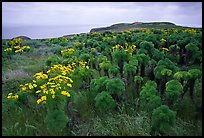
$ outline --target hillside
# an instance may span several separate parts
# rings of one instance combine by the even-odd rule
[[[117,32],[127,30],[132,30],[144,28],[151,28],[160,29],[177,28],[189,28],[191,27],[179,26],[173,23],[169,22],[151,22],[147,23],[139,22],[135,22],[133,23],[122,23],[114,24],[110,26],[106,27],[94,28],[89,31],[92,32],[98,32],[102,33],[106,31],[115,31]]]

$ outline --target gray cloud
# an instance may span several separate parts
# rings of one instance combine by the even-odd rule
[[[194,27],[202,27],[202,2],[2,2],[2,20],[3,36],[8,38],[23,34],[28,35],[34,37],[48,37],[49,32],[44,28],[47,27],[54,30],[49,36],[58,36],[71,33],[89,32],[91,28],[99,27],[108,26],[115,23],[124,22],[126,23],[137,22],[168,21],[180,25]],[[28,29],[24,28],[27,26]]]
[[[197,26],[202,26],[202,2],[58,2],[60,3],[52,2],[47,3],[45,2],[22,2],[15,3],[7,2],[3,2],[2,7],[3,22],[3,26],[14,25],[59,25],[82,24],[90,24],[109,25],[113,23],[120,22],[127,22],[142,21],[146,22],[153,21],[170,21],[180,25]]]

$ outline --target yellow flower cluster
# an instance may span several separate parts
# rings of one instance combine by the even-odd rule
[[[8,51],[12,51],[12,48],[7,48],[3,51],[7,52]]]
[[[73,80],[70,78],[66,76],[59,75],[57,76],[49,79],[48,82],[40,86],[40,90],[38,90],[37,89],[36,94],[41,93],[44,95],[39,99],[37,100],[37,104],[41,103],[42,102],[46,103],[46,97],[51,97],[51,99],[55,99],[57,94],[58,96],[59,94],[64,95],[68,97],[70,97],[70,96],[69,92],[64,91],[69,88],[66,87],[72,87]]]
[[[86,67],[87,68],[86,64],[87,66],[87,62],[80,61],[78,62],[80,67],[85,68]]]
[[[15,46],[14,45],[13,49],[11,48],[7,48],[4,50],[5,52],[10,51],[14,51],[16,53],[23,53],[25,49],[26,50],[28,50],[26,51],[30,50],[30,46],[24,46],[20,47],[19,45]]]
[[[13,95],[13,93],[9,93],[7,97],[9,99],[18,99],[19,96],[16,94],[17,95]]]
[[[42,101],[42,104],[45,104],[46,102],[47,97],[46,96],[42,96],[41,98],[37,100],[37,104],[40,104]]]
[[[51,69],[46,72],[49,73],[54,73],[58,72],[62,74],[63,75],[67,75],[68,73],[68,75],[74,72],[74,67],[69,64],[66,66],[60,65],[62,64],[58,64],[53,66],[50,68]]]
[[[196,30],[194,29],[186,29],[182,31],[185,33],[187,33],[196,34]]]
[[[15,38],[10,41],[10,42],[12,46],[16,46],[21,44],[22,43],[22,39],[20,38]]]
[[[61,94],[66,96],[69,97],[70,97],[70,93],[66,92],[67,91],[62,91]]]
[[[75,50],[73,48],[69,48],[65,50],[61,50],[61,54],[63,55],[64,54],[72,54]]]
[[[136,49],[136,46],[134,45],[130,46],[128,46],[125,50],[125,52],[129,53],[131,56],[132,54]]]
[[[20,85],[21,89],[21,91],[28,91],[26,92],[33,91],[31,90],[37,87],[37,84],[33,83],[34,84],[30,83],[27,83],[23,85],[22,84]]]
[[[23,53],[23,49],[17,49],[19,50],[15,50],[15,53]]]
[[[48,75],[47,74],[43,74],[43,72],[38,72],[40,73],[36,73],[33,77],[35,77],[37,80],[42,79],[47,79],[48,77]]]
[[[115,50],[123,49],[123,46],[122,46],[118,44],[116,46],[112,47],[113,52]]]

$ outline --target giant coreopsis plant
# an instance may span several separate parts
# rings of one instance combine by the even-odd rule
[[[117,50],[113,52],[112,51],[113,57],[113,59],[119,67],[120,69],[120,73],[122,79],[123,77],[123,72],[124,62],[127,61],[128,57],[127,59],[127,55],[125,51],[123,50]]]
[[[169,108],[172,108],[173,104],[176,102],[183,91],[183,87],[179,81],[177,80],[171,80],[167,82],[166,85],[165,98],[167,101],[167,105],[168,103]]]
[[[152,135],[164,135],[166,131],[167,133],[169,129],[175,124],[176,118],[176,112],[169,109],[168,106],[164,105],[162,105],[153,110],[152,117],[151,126],[152,124],[152,129],[151,131]]]
[[[161,100],[159,96],[158,97],[158,92],[156,88],[157,86],[157,84],[153,81],[147,81],[145,85],[142,88],[141,92],[139,93],[139,97],[141,105],[142,108],[148,111],[151,111],[161,105]]]
[[[183,99],[184,94],[189,90],[190,97],[193,101],[194,97],[194,88],[196,80],[200,78],[202,73],[199,69],[192,69],[188,71],[190,75],[188,80],[185,86],[184,87],[184,92],[182,96]]]

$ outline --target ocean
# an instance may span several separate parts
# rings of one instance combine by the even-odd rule
[[[10,39],[19,36],[26,36],[32,39],[40,39],[49,38],[60,37],[66,35],[84,33],[88,33],[93,28],[102,27],[99,25],[69,25],[65,26],[2,26],[2,39]]]

